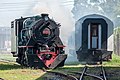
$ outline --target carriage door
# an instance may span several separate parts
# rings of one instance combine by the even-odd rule
[[[100,44],[101,42],[100,37],[101,39],[100,34],[101,36],[100,32],[101,34],[101,28],[100,30],[101,26],[99,24],[95,23],[91,23],[89,26],[89,49],[96,49],[100,48],[101,44]]]

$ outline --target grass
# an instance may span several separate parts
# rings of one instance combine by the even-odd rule
[[[113,57],[112,60],[107,62],[103,62],[103,64],[105,68],[107,74],[108,80],[120,80],[120,57],[114,54],[111,56]],[[68,73],[70,71],[78,71],[76,72],[82,71],[84,65],[81,65],[76,62],[76,64],[74,61],[74,65],[70,65],[68,64],[61,68],[58,68],[52,71],[58,71],[64,73]],[[98,69],[94,68],[92,67],[94,66],[90,66],[89,71],[87,71],[91,73],[92,72],[95,74],[99,74],[97,73],[96,73]],[[43,76],[41,76],[43,77],[41,78],[46,77],[49,75],[47,73]]]
[[[5,80],[44,80],[44,76],[45,78],[48,74],[39,69],[38,70],[34,70],[29,68],[24,68],[17,64],[11,63],[6,63],[0,62],[0,78],[3,78]],[[107,70],[109,80],[120,80],[120,57],[119,57],[114,54],[113,53],[113,58],[112,60],[108,62],[104,62],[103,65],[105,66],[106,72]],[[67,64],[63,67],[62,68],[58,68],[52,71],[59,71],[64,73],[70,71],[81,71],[83,67],[83,65],[80,65],[80,64],[76,62],[77,63],[71,64]],[[3,57],[3,55],[0,55],[1,56],[0,58],[6,58],[6,57],[11,60],[15,60],[13,59],[12,59],[11,55],[6,55],[5,53]],[[91,66],[91,70],[97,71],[95,70],[94,70]]]
[[[39,71],[27,69],[15,69],[17,70],[12,69],[14,70],[10,70],[2,71],[0,73],[0,77],[6,80],[36,80],[34,79],[41,77],[39,76],[44,74],[43,73]],[[42,79],[41,78],[41,80],[42,80]]]
[[[9,63],[5,63],[1,62],[0,65],[0,78],[3,78],[5,80],[35,80],[44,74],[46,72],[42,72],[44,71],[37,69],[39,70],[33,70],[29,68],[24,68],[19,65],[15,64],[11,63],[13,64]],[[41,80],[43,79],[38,79]]]
[[[112,60],[107,62],[102,63],[106,66],[120,66],[120,56],[118,56],[114,54],[112,56]]]
[[[0,78],[4,79],[5,80],[37,80],[37,78],[38,78],[46,73],[41,70],[39,68],[38,70],[34,70],[29,68],[25,68],[21,66],[20,65],[13,62],[8,63],[4,62],[0,62]],[[11,61],[15,61],[16,57],[15,59],[11,54],[0,54],[0,59],[10,60]],[[40,79],[38,80],[43,80],[44,79]]]

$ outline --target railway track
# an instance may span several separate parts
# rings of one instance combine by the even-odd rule
[[[17,62],[13,60],[1,59],[0,58],[0,62],[7,63],[17,64],[19,63],[15,63]]]
[[[84,80],[82,79],[87,80],[88,76],[90,79],[91,80],[107,80],[105,71],[102,65],[101,67],[100,65],[99,70],[101,71],[97,71],[100,73],[97,73],[97,75],[93,73],[94,71],[90,73],[86,71],[90,68],[87,66],[84,67],[82,72],[70,72],[72,73],[79,76],[78,79],[79,80]],[[95,67],[94,66],[94,68],[95,68]]]
[[[71,75],[70,75],[63,73],[50,71],[47,71],[48,74],[52,76],[50,77],[46,77],[46,79],[44,80],[79,80],[77,78]]]
[[[65,73],[67,74],[59,72],[47,71],[48,75],[51,75],[49,76],[44,80],[107,80],[105,71],[103,66],[99,66],[99,70],[101,70],[97,72],[100,72],[96,74],[98,75],[93,74],[93,72],[89,73],[88,74],[89,67],[87,66],[85,66],[82,71],[83,72],[72,72],[72,71]],[[50,77],[51,76],[53,77]]]
[[[106,75],[106,73],[104,67],[102,65],[98,66],[100,71],[99,70],[99,74],[98,72],[96,76],[93,72],[89,73],[90,68],[86,65],[83,67],[83,70],[81,72],[69,71],[65,73],[59,72],[49,71],[45,71],[47,72],[49,76],[45,77],[45,79],[43,80],[107,80]],[[17,64],[15,61],[3,59],[0,59],[0,62],[8,63],[12,63]],[[96,68],[95,66],[94,68]],[[2,80],[1,78],[0,80]]]
[[[11,62],[15,62],[15,61],[4,59],[0,59],[0,62],[7,62],[5,63]]]

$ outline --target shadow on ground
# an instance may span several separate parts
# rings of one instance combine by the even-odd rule
[[[14,69],[18,69],[23,68],[19,65],[15,64],[0,64],[0,70],[9,70]]]
[[[120,80],[120,67],[104,67],[107,74],[107,79],[110,80]],[[51,71],[58,71],[64,73],[68,73],[70,70],[70,72],[73,71],[81,72],[83,68],[84,67],[62,67],[64,68],[59,68]],[[100,71],[96,71],[101,69],[90,67],[87,72],[89,73],[89,72],[96,75],[96,74],[99,75],[99,73],[96,73]],[[44,75],[36,79],[37,80],[55,80],[53,79],[46,79],[46,77],[51,76],[47,73],[44,74]],[[90,79],[88,80],[92,80],[94,79]]]

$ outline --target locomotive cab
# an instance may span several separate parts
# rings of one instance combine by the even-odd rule
[[[83,17],[76,22],[75,33],[75,45],[76,49],[77,57],[80,62],[91,63],[89,64],[94,63],[101,62],[103,60],[110,60],[113,49],[113,44],[112,46],[113,40],[113,24],[111,20],[103,16],[95,14],[90,14],[92,15],[88,15]]]

